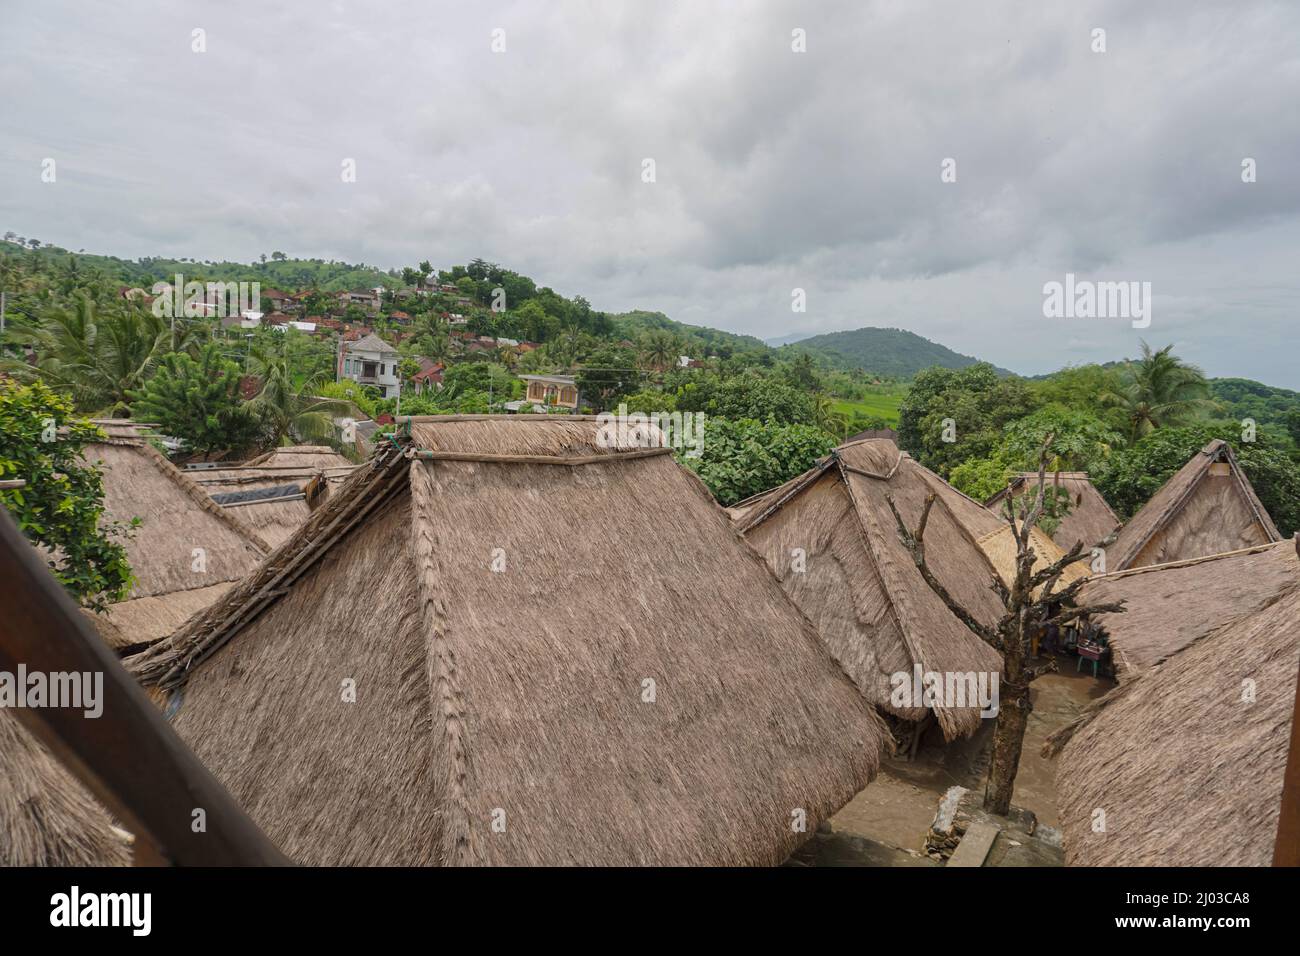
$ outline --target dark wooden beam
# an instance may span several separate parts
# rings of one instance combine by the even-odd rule
[[[1284,778],[1281,809],[1273,856],[1273,866],[1300,867],[1300,671],[1297,676],[1297,689],[1292,722],[1289,753]]]
[[[43,563],[36,549],[22,536],[6,509],[0,506],[0,670],[16,673],[19,662],[30,672],[103,673],[102,715],[88,719],[83,708],[14,708],[9,711],[137,837],[137,861],[181,865],[287,865],[291,862],[278,850],[176,734]],[[194,832],[195,809],[204,810],[206,832]]]

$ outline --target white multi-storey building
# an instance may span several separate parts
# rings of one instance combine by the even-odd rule
[[[356,341],[343,343],[341,376],[363,385],[373,386],[381,389],[384,398],[392,398],[398,395],[400,383],[398,368],[399,354],[396,349],[372,333]]]

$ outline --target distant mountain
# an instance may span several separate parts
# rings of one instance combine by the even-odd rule
[[[806,351],[839,367],[850,369],[860,368],[870,373],[908,380],[925,367],[936,366],[957,369],[976,364],[978,359],[958,353],[914,333],[900,329],[867,327],[854,330],[818,335],[781,346],[781,352]],[[1001,374],[1013,374],[1004,369],[996,369]]]
[[[765,344],[773,348],[778,348],[781,346],[794,343],[807,338],[803,333],[797,333],[788,335],[764,340]]]

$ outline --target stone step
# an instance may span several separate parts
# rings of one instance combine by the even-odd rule
[[[946,865],[962,867],[978,867],[982,866],[999,832],[998,828],[988,823],[980,821],[972,824],[967,830]]]

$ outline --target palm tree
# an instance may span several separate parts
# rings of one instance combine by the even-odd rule
[[[330,378],[321,372],[309,376],[297,387],[288,358],[255,345],[249,354],[249,371],[261,379],[259,391],[249,403],[253,410],[263,421],[269,444],[277,447],[289,439],[312,444],[332,444],[335,439],[334,417],[348,414],[349,404],[342,401],[320,397],[316,394]]]
[[[82,291],[71,297],[69,305],[48,309],[34,324],[24,326],[21,335],[35,350],[38,364],[27,374],[39,377],[58,390],[71,394],[78,410],[110,414],[129,411],[131,391],[141,386],[159,359],[169,349],[170,331],[167,321],[136,302],[114,303],[101,313],[91,296]]]
[[[651,368],[661,372],[671,367],[677,360],[679,349],[677,341],[671,333],[663,329],[654,329],[647,333],[642,341],[642,348],[644,359]]]
[[[1172,344],[1153,352],[1148,344],[1143,340],[1141,359],[1127,363],[1123,372],[1124,380],[1117,391],[1103,393],[1101,400],[1122,410],[1130,425],[1130,439],[1134,441],[1158,428],[1181,424],[1216,406],[1209,397],[1209,387],[1202,370],[1172,355]]]
[[[815,400],[815,421],[822,430],[840,439],[847,437],[848,424],[846,416],[836,411],[834,403],[825,393],[818,393]]]

